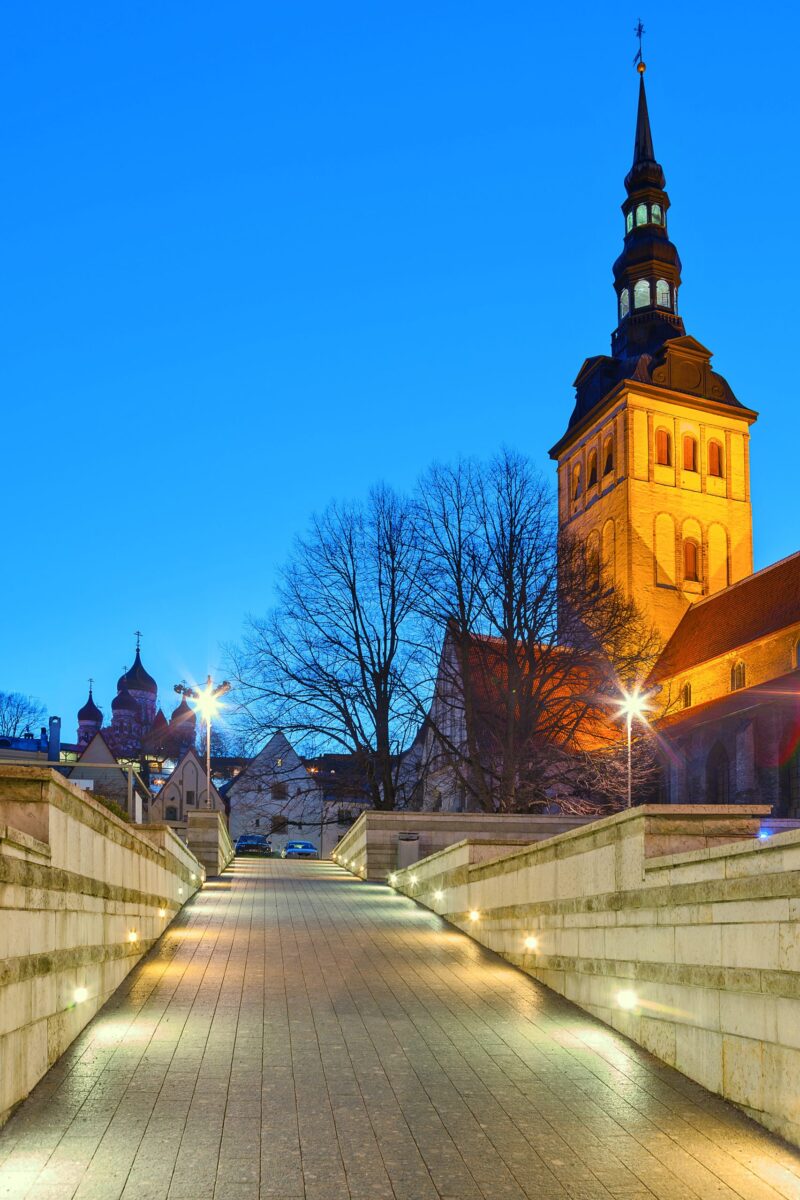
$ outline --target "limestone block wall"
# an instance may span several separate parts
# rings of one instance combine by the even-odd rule
[[[187,813],[187,841],[189,848],[201,863],[208,875],[216,876],[221,874],[234,858],[234,850],[223,813],[210,810]]]
[[[337,845],[331,857],[340,865],[367,880],[383,881],[398,868],[398,844],[401,834],[418,833],[417,851],[420,860],[466,838],[490,839],[499,837],[504,842],[517,838],[526,845],[568,830],[581,828],[590,822],[590,818],[578,817],[479,813],[473,812],[445,813],[369,810],[361,815]]]
[[[761,818],[768,818],[769,807],[718,806],[647,806],[525,848],[496,846],[497,855],[486,862],[483,848],[467,840],[396,874],[396,888],[436,911],[523,970],[625,1034],[686,1075],[737,1104],[764,1125],[800,1146],[800,828],[759,838]]]
[[[200,863],[167,825],[128,825],[53,770],[0,765],[0,1125],[83,1028],[165,929],[179,909],[201,887],[205,873]]]

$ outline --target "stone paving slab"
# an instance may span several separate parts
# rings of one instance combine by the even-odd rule
[[[431,913],[381,885],[363,883],[330,864],[239,860],[232,871],[206,885],[0,1133],[0,1200],[724,1200],[800,1200],[800,1155],[734,1109],[490,953]]]

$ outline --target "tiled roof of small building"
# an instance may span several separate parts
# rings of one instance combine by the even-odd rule
[[[728,653],[770,634],[800,622],[800,551],[695,604],[687,611],[666,646],[652,674],[654,680],[669,678],[697,665]]]

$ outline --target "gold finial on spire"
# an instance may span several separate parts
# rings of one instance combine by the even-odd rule
[[[646,31],[640,18],[634,30],[635,35],[638,39],[639,43],[639,47],[637,53],[634,58],[633,63],[639,73],[644,74],[646,66],[643,60],[642,37]]]

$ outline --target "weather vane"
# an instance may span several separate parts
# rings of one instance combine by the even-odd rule
[[[638,39],[639,43],[639,47],[632,64],[637,67],[641,74],[645,69],[645,65],[643,59],[642,39],[645,32],[646,31],[640,18],[634,30],[635,35]]]

